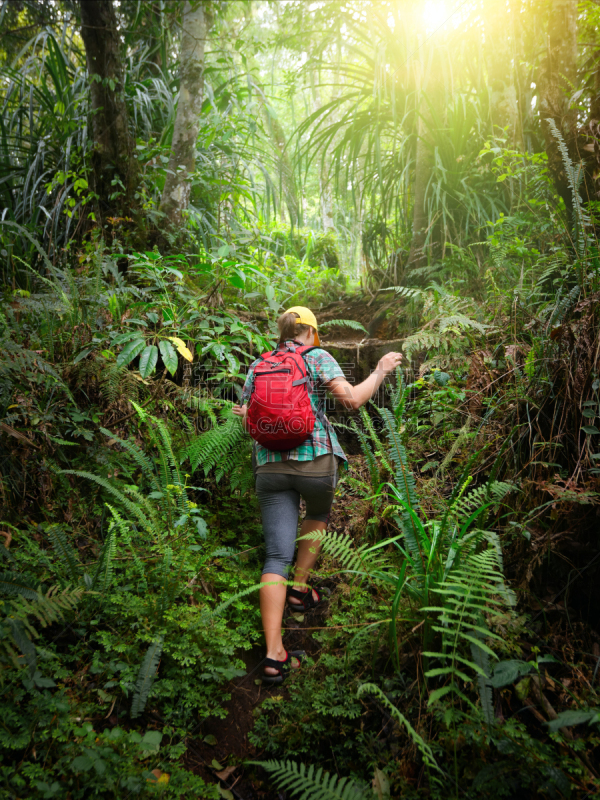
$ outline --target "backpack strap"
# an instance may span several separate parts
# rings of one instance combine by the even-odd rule
[[[333,446],[332,444],[329,426],[330,424],[324,412],[325,400],[324,397],[319,399],[317,406],[316,414],[326,430],[329,444],[332,453],[333,451]],[[322,347],[314,345],[316,346],[310,346],[298,347],[297,350],[304,360],[305,356],[309,353],[315,350],[323,349]],[[305,364],[307,371],[307,376],[309,372],[308,365],[305,360]]]

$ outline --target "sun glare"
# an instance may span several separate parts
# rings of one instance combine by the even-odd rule
[[[434,31],[445,25],[451,13],[445,1],[443,0],[427,0],[423,11],[423,15],[426,27],[428,31]]]

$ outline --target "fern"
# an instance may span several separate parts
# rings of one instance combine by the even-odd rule
[[[459,496],[453,504],[452,510],[456,517],[458,524],[460,524],[473,515],[474,512],[484,510],[491,506],[496,506],[500,504],[506,495],[518,488],[513,483],[497,481],[492,481],[474,489],[464,496]]]
[[[106,479],[102,477],[86,471],[70,470],[62,470],[60,474],[71,475],[84,478],[95,483],[107,491],[120,502],[141,525],[147,531],[157,534],[160,529],[160,525],[158,520],[153,520],[146,512],[139,503],[133,502],[127,498],[123,492]]]
[[[430,693],[430,704],[451,692],[469,704],[473,705],[459,688],[458,680],[468,682],[473,678],[464,671],[468,669],[487,680],[488,674],[481,664],[462,655],[466,644],[475,646],[492,658],[498,658],[493,650],[483,641],[487,638],[501,640],[500,636],[490,631],[485,622],[484,614],[504,604],[497,599],[498,583],[503,581],[494,549],[490,548],[482,552],[470,554],[463,567],[454,569],[451,576],[436,587],[436,594],[442,598],[443,605],[421,608],[422,612],[439,613],[439,623],[431,628],[442,636],[442,652],[423,652],[426,657],[439,659],[443,663],[442,667],[428,670],[424,675],[429,678],[442,677],[450,679],[450,683]]]
[[[584,255],[588,239],[585,232],[586,226],[590,224],[590,218],[584,212],[581,198],[579,194],[579,186],[583,177],[583,167],[581,163],[575,166],[570,157],[564,139],[555,122],[552,118],[546,118],[552,134],[556,141],[561,154],[571,193],[574,213],[574,236],[577,253],[581,259]]]
[[[490,727],[495,723],[492,688],[488,681],[491,673],[490,664],[490,658],[488,652],[479,645],[471,641],[471,652],[472,660],[480,670],[477,675],[477,682],[482,710],[486,724]],[[475,638],[482,639],[482,634],[475,634]]]
[[[350,426],[357,436],[369,470],[372,489],[375,491],[381,482],[381,476],[375,455],[372,448],[369,440],[362,429],[358,426],[355,420],[352,420]],[[361,407],[360,411],[361,415],[368,413]]]
[[[100,431],[107,437],[120,445],[130,454],[134,461],[149,481],[154,491],[160,491],[160,485],[156,479],[154,465],[152,461],[140,447],[134,441],[124,440],[113,434],[108,430],[100,427]]]
[[[120,534],[123,543],[129,548],[137,571],[140,577],[141,587],[143,591],[147,590],[148,586],[144,565],[139,556],[132,542],[129,526],[116,509],[107,503],[107,506],[113,518],[113,521]]]
[[[45,627],[63,619],[66,613],[74,611],[85,591],[83,587],[72,588],[68,587],[60,591],[59,587],[55,586],[50,588],[46,594],[38,594],[35,600],[23,599],[19,602],[21,609],[27,614],[35,617],[40,624]]]
[[[342,567],[344,571],[362,575],[372,575],[381,568],[384,562],[384,556],[366,543],[357,548],[351,538],[344,533],[335,531],[319,531],[315,530],[304,535],[298,540],[319,541],[322,551],[338,561]]]
[[[68,541],[65,532],[57,523],[47,526],[46,531],[61,561],[69,576],[70,580],[78,583],[79,577],[79,572],[78,561],[73,550]]]
[[[0,590],[6,594],[18,596],[34,600],[38,598],[38,594],[31,580],[18,573],[10,572],[2,572],[0,575]]]
[[[250,458],[250,445],[243,429],[239,418],[234,415],[230,409],[226,409],[221,417],[225,420],[197,437],[182,451],[180,461],[189,460],[193,471],[202,467],[205,477],[214,470],[217,483],[226,475],[235,475],[236,486],[249,485],[251,471]]]
[[[322,766],[317,769],[312,765],[308,766],[291,761],[270,760],[262,762],[248,762],[260,766],[271,775],[277,787],[289,793],[293,797],[299,800],[365,800],[373,797],[372,791],[364,791],[355,786],[348,777],[341,778],[328,772],[324,772]]]
[[[443,772],[438,765],[430,747],[414,729],[406,717],[400,711],[386,696],[379,687],[371,683],[365,683],[360,686],[357,693],[358,698],[365,693],[373,694],[388,710],[396,719],[399,723],[405,727],[414,742],[420,751],[427,766]]]
[[[401,440],[397,423],[390,409],[380,407],[379,411],[384,423],[384,429],[387,437],[390,459],[394,466],[395,485],[404,501],[413,511],[417,511],[419,504],[416,492],[416,486],[414,476],[408,465],[406,450]],[[412,520],[408,524],[412,525]]]
[[[108,591],[111,585],[113,577],[113,560],[116,554],[116,547],[115,524],[114,519],[110,525],[108,534],[100,555],[99,561],[90,588],[93,590],[97,588],[103,595]]]
[[[424,294],[423,290],[415,288],[403,286],[396,286],[394,287],[389,287],[385,289],[382,289],[382,291],[395,291],[399,295],[410,299],[422,297]],[[413,272],[410,274],[414,274],[414,270]]]
[[[562,298],[562,287],[560,287],[558,293],[555,305],[550,317],[548,324],[549,327],[557,326],[561,323],[569,310],[574,306],[578,299],[581,292],[580,286],[576,285]]]
[[[331,320],[320,324],[320,329],[336,326],[345,327],[363,332],[368,333],[367,329],[359,322],[352,320],[337,319],[335,320]]]
[[[154,677],[161,657],[164,641],[164,636],[160,635],[151,643],[140,667],[134,689],[131,711],[132,718],[136,718],[143,712],[151,689],[154,681]]]
[[[45,595],[37,592],[23,583],[22,577],[9,573],[5,573],[0,576],[0,588],[17,599],[5,603],[5,617],[0,622],[0,631],[4,630],[4,635],[0,637],[0,653],[4,653],[16,667],[23,666],[15,650],[20,651],[29,669],[30,675],[34,674],[37,662],[35,646],[32,642],[40,636],[29,618],[33,617],[42,628],[64,619],[65,615],[75,609],[84,592],[82,586],[75,589],[66,588],[62,592],[56,587],[51,587]]]

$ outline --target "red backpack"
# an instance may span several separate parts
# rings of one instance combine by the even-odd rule
[[[311,382],[304,356],[318,347],[302,346],[295,346],[295,352],[286,349],[270,351],[262,355],[252,374],[251,394],[248,403],[246,422],[247,430],[256,441],[268,449],[278,451],[290,450],[298,446],[311,436],[315,423],[315,414],[311,405],[309,386]]]

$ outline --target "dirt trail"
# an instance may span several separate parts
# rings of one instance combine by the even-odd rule
[[[189,742],[185,758],[186,767],[213,784],[219,779],[213,760],[223,767],[238,765],[227,776],[222,772],[221,787],[230,791],[235,800],[285,800],[286,794],[273,788],[266,773],[255,767],[244,767],[244,761],[267,759],[250,743],[248,735],[254,727],[256,709],[271,695],[288,696],[288,684],[271,689],[259,683],[265,651],[262,646],[240,654],[245,663],[247,674],[230,682],[222,691],[231,695],[230,699],[222,704],[228,713],[225,719],[209,718],[203,722],[200,735]],[[386,316],[392,300],[387,292],[373,298],[353,297],[328,304],[316,312],[320,324],[336,319],[355,320],[366,327],[369,334],[343,326],[329,327],[321,338],[323,346],[337,359],[351,382],[358,383],[372,371],[380,357],[391,350],[400,350],[403,341],[398,316]],[[313,628],[327,625],[328,604],[304,616],[304,621],[299,623],[288,613],[284,619],[286,649],[303,649],[313,658],[319,655],[320,645],[312,636]],[[349,513],[348,507],[338,500],[333,508],[329,528],[352,535],[354,527],[363,523],[362,515]],[[360,451],[355,442],[346,436],[341,443],[353,462]],[[343,409],[327,408],[330,418],[345,421]],[[327,580],[321,583],[335,590],[335,582]],[[254,319],[263,315],[251,315]]]
[[[212,767],[212,762],[217,761],[221,766],[238,765],[225,779],[220,781],[222,787],[229,790],[237,800],[284,800],[286,794],[270,787],[268,776],[261,769],[244,767],[243,762],[267,758],[250,743],[248,736],[254,725],[254,711],[269,697],[276,695],[287,697],[289,689],[285,683],[278,687],[266,687],[259,683],[262,673],[264,657],[264,647],[258,646],[241,654],[246,666],[247,674],[230,682],[222,691],[231,695],[230,699],[222,704],[228,712],[226,719],[209,718],[203,722],[200,736],[189,742],[185,758],[186,767],[212,784],[218,780],[217,770]],[[284,619],[284,644],[288,650],[303,649],[313,658],[317,657],[321,647],[311,636],[311,627],[326,626],[327,604],[306,615],[302,624],[298,623],[287,610]],[[211,745],[204,741],[212,736],[217,744]]]

